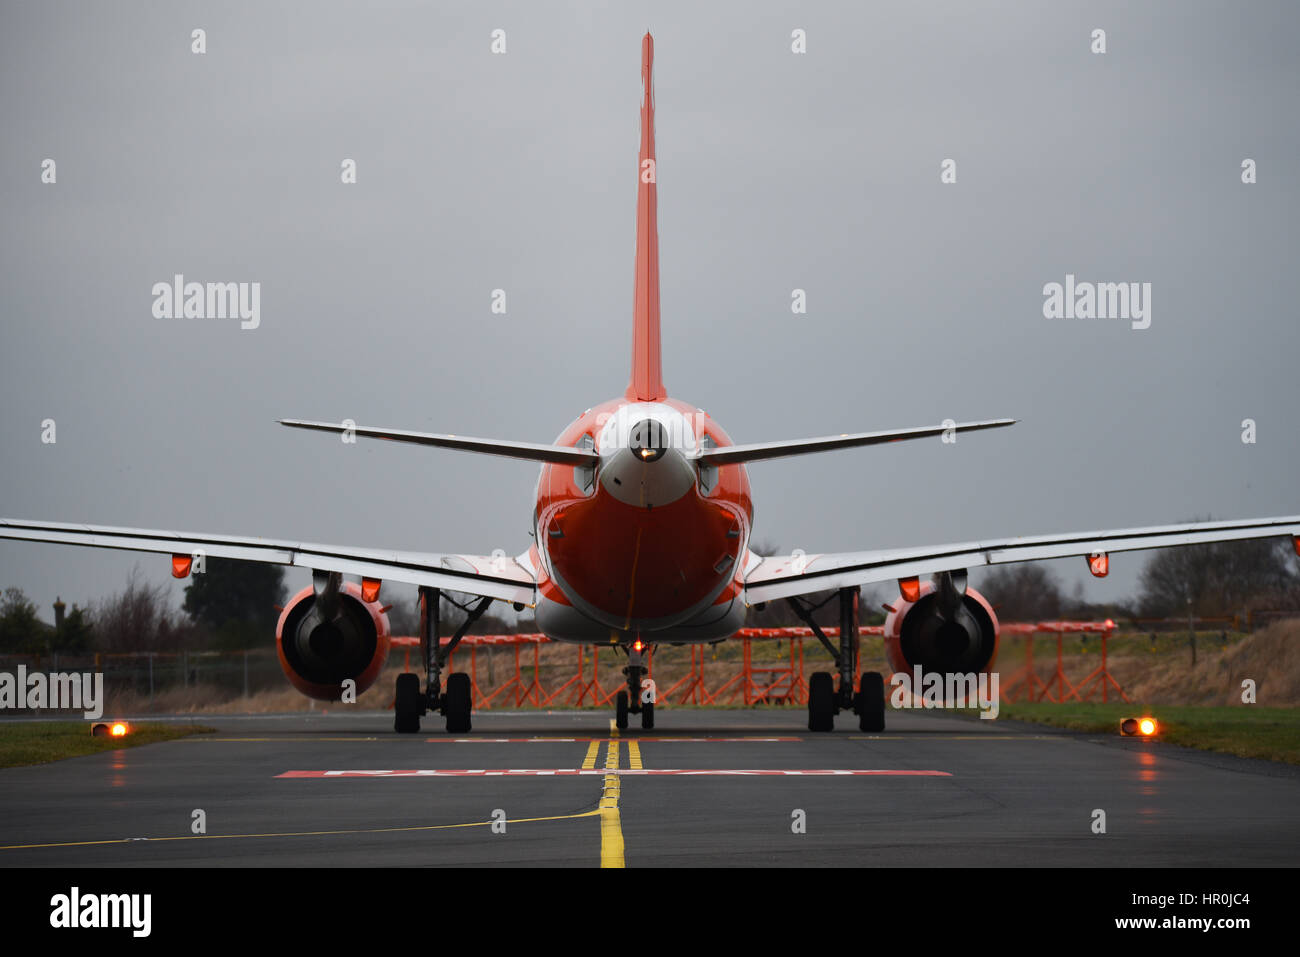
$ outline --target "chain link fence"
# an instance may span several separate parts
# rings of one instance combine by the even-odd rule
[[[33,655],[0,655],[0,671],[18,675],[20,666],[27,673],[103,673],[104,691],[108,699],[128,696],[152,706],[155,699],[165,693],[179,689],[194,690],[204,689],[221,698],[246,697],[264,690],[284,688],[286,682],[274,650],[259,649],[233,652],[199,651],[168,653],[149,652]],[[31,713],[29,709],[15,709],[15,713]]]

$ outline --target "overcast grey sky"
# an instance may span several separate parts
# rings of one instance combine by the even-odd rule
[[[671,394],[704,407],[741,443],[1010,415],[1021,424],[990,433],[754,464],[755,539],[814,552],[1300,512],[1296,295],[1299,7],[1293,3],[816,3],[597,5],[590,3],[4,3],[0,5],[1,515],[427,550],[514,553],[527,547],[535,465],[284,429],[281,416],[547,442],[584,409],[624,390],[630,351],[640,35],[655,33],[664,375]],[[49,613],[55,594],[84,603],[120,589],[131,567],[165,579],[167,558],[3,541],[0,586],[19,585]],[[190,280],[261,282],[261,325],[153,318],[151,286],[178,273]],[[1043,318],[1043,286],[1070,273],[1082,280],[1152,283],[1152,324]],[[1093,583],[1079,558],[1055,567],[1096,599],[1130,594],[1144,555],[1114,556],[1109,580]],[[340,184],[342,159],[357,160],[358,183]],[[807,290],[808,314],[791,314],[792,289]],[[1258,184],[1241,184],[1242,159],[1258,163]],[[494,288],[507,290],[507,315],[489,311]],[[190,53],[192,29],[207,30],[207,53]],[[1257,444],[1241,443],[1242,419],[1257,420]],[[939,183],[943,159],[957,161],[957,183]],[[1106,30],[1107,53],[1089,52],[1092,29]],[[794,29],[807,30],[807,54],[790,52]],[[57,161],[57,184],[41,183],[43,159]],[[507,54],[489,52],[495,28],[506,31]],[[40,442],[45,418],[57,421],[57,444]]]

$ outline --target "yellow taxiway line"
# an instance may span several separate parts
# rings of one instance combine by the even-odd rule
[[[616,773],[608,773],[604,776],[602,793],[598,808],[601,824],[601,868],[625,868],[624,844],[618,805],[620,793],[620,776]],[[606,770],[618,772],[620,758],[620,744],[616,723],[611,719],[605,766]]]
[[[235,839],[274,838],[413,832],[490,826],[498,822],[490,821],[449,824],[374,828],[234,834],[192,835],[139,838],[131,838],[36,844],[21,844],[0,846],[0,850],[91,846],[143,842],[147,843]],[[513,824],[575,819],[600,815],[599,809],[562,815],[516,819],[509,819],[504,823]]]

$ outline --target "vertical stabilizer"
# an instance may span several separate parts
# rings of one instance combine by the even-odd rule
[[[631,377],[626,393],[628,400],[655,401],[666,397],[661,368],[659,284],[657,216],[657,174],[655,158],[653,83],[652,75],[653,39],[648,32],[643,39],[642,75],[643,83],[643,103],[641,109],[641,140],[638,165],[638,183],[633,348]]]

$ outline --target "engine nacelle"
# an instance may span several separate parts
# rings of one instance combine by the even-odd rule
[[[360,585],[342,581],[337,594],[337,606],[332,619],[326,620],[318,613],[316,595],[310,586],[295,595],[282,611],[277,625],[276,640],[280,665],[289,682],[302,693],[316,700],[337,701],[341,699],[343,680],[354,679],[358,695],[377,679],[386,661],[389,650],[389,622],[380,602],[364,602]]]
[[[973,588],[965,588],[963,593],[952,590],[944,597],[932,582],[920,582],[920,592],[916,602],[908,602],[900,596],[893,604],[894,610],[888,614],[884,626],[884,645],[888,662],[894,673],[911,673],[918,664],[924,673],[955,674],[979,673],[991,670],[995,661],[998,643],[999,623],[992,607],[984,597]]]

